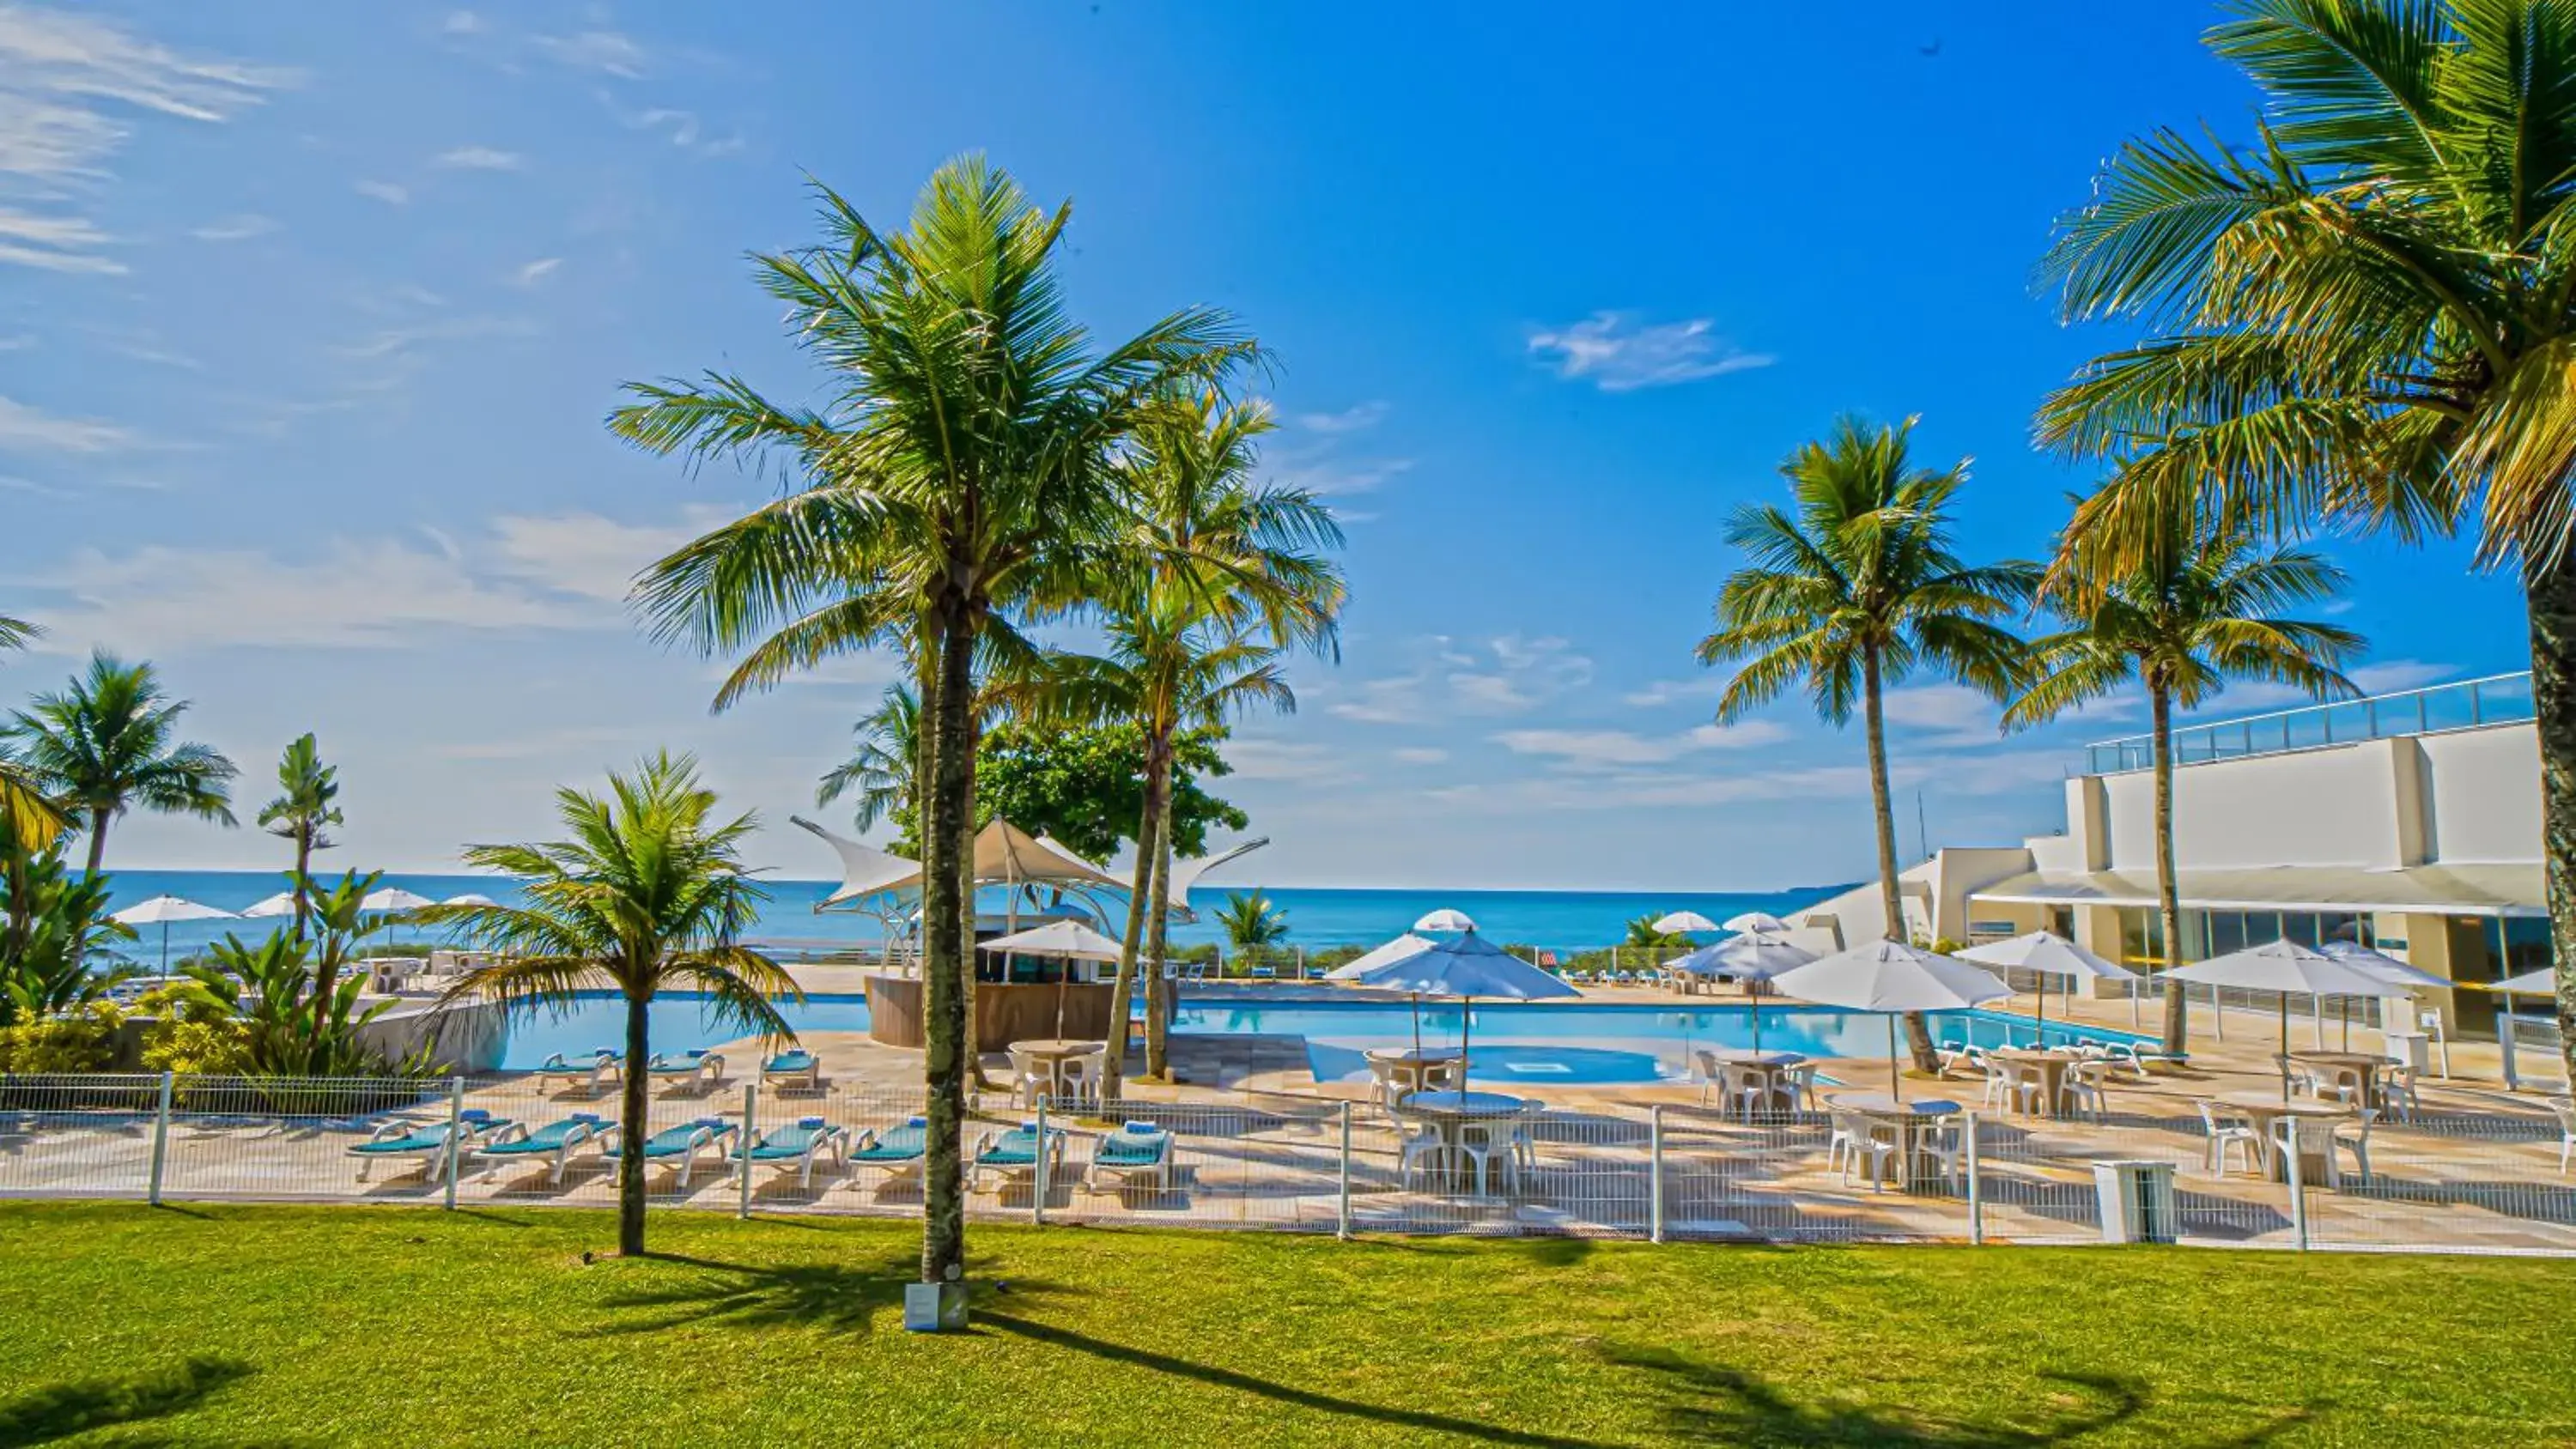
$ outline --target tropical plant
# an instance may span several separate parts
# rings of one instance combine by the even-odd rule
[[[1748,561],[1724,582],[1715,605],[1716,629],[1697,646],[1703,665],[1744,661],[1720,697],[1716,719],[1729,724],[1803,683],[1820,718],[1843,726],[1857,704],[1864,718],[1885,936],[1905,939],[1885,737],[1883,690],[1922,668],[1939,672],[1999,701],[2010,696],[2022,673],[2024,643],[2000,622],[2021,610],[2037,590],[2038,569],[2020,562],[1970,566],[1953,550],[1950,509],[1969,476],[1965,460],[1944,471],[1915,467],[1908,456],[1913,418],[1891,429],[1844,417],[1827,439],[1802,444],[1780,467],[1796,498],[1795,513],[1770,505],[1743,505],[1730,516],[1724,536]],[[1937,1067],[1923,1018],[1909,1013],[1905,1027],[1917,1068]]]
[[[878,707],[856,724],[852,756],[823,776],[816,793],[816,805],[828,805],[855,791],[853,824],[863,832],[913,806],[922,741],[918,691],[901,683],[889,687]]]
[[[793,979],[771,959],[741,943],[767,896],[741,861],[740,845],[757,827],[752,814],[719,821],[716,794],[700,783],[694,759],[662,753],[642,761],[634,774],[610,776],[606,797],[567,787],[556,794],[562,841],[470,847],[464,856],[471,865],[518,879],[525,905],[441,905],[418,914],[424,923],[452,925],[494,959],[462,977],[444,996],[444,1005],[485,999],[508,1011],[569,1008],[586,990],[613,989],[625,1005],[625,1057],[619,1118],[622,1142],[639,1145],[648,1133],[651,1002],[665,991],[703,992],[708,1017],[775,1045],[795,1036],[772,998],[803,999]],[[644,1252],[644,1162],[630,1149],[618,1157],[619,1250],[630,1257]]]
[[[1039,211],[1009,177],[974,157],[945,164],[930,178],[905,232],[882,234],[840,197],[822,188],[824,245],[755,259],[762,285],[786,307],[790,333],[828,372],[820,408],[776,405],[738,376],[711,374],[696,384],[635,385],[611,428],[651,451],[780,463],[802,487],[656,563],[639,585],[638,602],[658,633],[716,653],[747,649],[717,703],[840,654],[910,640],[923,663],[926,1156],[923,1280],[953,1283],[965,1272],[962,1160],[968,962],[966,873],[971,826],[977,657],[1024,620],[1081,604],[1121,517],[1113,454],[1155,400],[1218,378],[1252,354],[1251,344],[1219,313],[1199,308],[1176,313],[1100,353],[1068,314],[1053,266],[1070,210]]]
[[[1290,932],[1287,913],[1271,901],[1264,892],[1257,890],[1229,893],[1225,904],[1216,914],[1216,920],[1231,945],[1239,951],[1252,951],[1276,945],[1286,940]]]
[[[1631,948],[1662,948],[1691,945],[1693,939],[1686,933],[1662,930],[1655,923],[1661,918],[1649,912],[1626,922],[1623,946]]]
[[[2239,0],[2208,43],[2252,79],[2267,103],[2244,147],[2163,130],[2128,143],[2104,167],[2088,204],[2065,217],[2043,267],[2069,319],[2114,318],[2149,335],[2090,364],[2045,402],[2039,436],[2070,455],[2131,460],[2120,487],[2098,493],[2077,517],[2068,545],[2133,559],[2177,500],[2215,517],[2288,532],[2319,522],[2384,529],[2405,540],[2461,526],[2476,533],[2480,565],[2517,570],[2528,607],[2559,1021],[2576,1068],[2576,558],[2571,558],[2571,470],[2576,460],[2576,192],[2567,182],[2576,161],[2576,8],[2524,0]]]
[[[24,1076],[51,1074],[91,1075],[115,1071],[125,1016],[114,1004],[94,997],[45,1014],[27,1014],[0,1028],[0,1073]]]
[[[193,1069],[296,1079],[397,1077],[422,1073],[424,1062],[398,1059],[364,1041],[360,1030],[393,1007],[390,999],[362,1006],[365,978],[354,975],[330,985],[312,968],[317,941],[298,937],[283,926],[251,944],[231,934],[179,968],[191,980],[190,995],[212,1009],[184,1017],[210,1029],[146,1043],[148,1060],[173,1061],[182,1044]]]
[[[0,1025],[81,1007],[105,997],[108,988],[134,973],[123,966],[102,970],[84,964],[84,956],[116,940],[134,940],[135,932],[109,915],[113,894],[105,876],[71,873],[58,848],[35,852],[13,837],[0,832]]]
[[[2339,667],[2364,641],[2341,627],[2283,617],[2285,612],[2332,599],[2344,576],[2328,559],[2303,549],[2265,544],[2242,526],[2215,523],[2190,508],[2176,508],[2152,547],[2129,555],[2130,564],[2112,572],[2098,555],[2079,552],[2066,557],[2047,579],[2045,598],[2064,627],[2032,641],[2031,681],[2002,717],[2007,731],[2037,725],[2138,680],[2149,703],[2154,777],[2155,870],[2166,968],[2183,963],[2173,842],[2172,720],[2176,710],[2193,711],[2220,693],[2230,677],[2284,683],[2321,699],[2353,691]],[[2163,1031],[2167,1051],[2182,1051],[2187,1043],[2186,997],[2179,989],[2166,994]]]
[[[321,763],[315,734],[308,732],[290,744],[281,757],[277,776],[281,793],[262,809],[257,822],[265,831],[293,843],[295,853],[292,874],[294,902],[294,929],[299,936],[305,934],[311,894],[310,864],[313,853],[334,847],[326,831],[345,822],[335,802],[339,792],[335,767]]]
[[[177,731],[188,702],[168,700],[150,663],[128,665],[106,652],[94,653],[86,671],[60,692],[39,696],[0,733],[18,751],[21,762],[64,810],[78,816],[89,831],[88,871],[102,870],[110,822],[135,805],[158,813],[185,814],[233,826],[228,784],[238,771],[211,746],[178,740]]]
[[[9,752],[5,737],[0,737],[0,829],[29,851],[40,851],[50,846],[65,828],[67,822],[58,807],[46,796],[41,781]],[[42,630],[24,621],[0,616],[0,652],[20,649]]]

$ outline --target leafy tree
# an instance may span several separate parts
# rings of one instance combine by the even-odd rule
[[[315,735],[308,732],[289,745],[279,763],[278,778],[281,793],[262,810],[257,821],[264,830],[293,843],[294,932],[305,936],[311,889],[310,866],[312,854],[335,845],[325,832],[344,823],[344,816],[334,803],[339,793],[335,767],[322,764]]]
[[[2363,645],[2359,635],[2332,625],[2281,617],[2286,611],[2332,599],[2343,577],[2329,561],[2307,550],[2265,545],[2242,526],[2216,525],[2190,508],[2173,511],[2155,547],[2133,555],[2130,566],[2113,571],[2097,556],[2078,553],[2061,562],[2048,581],[2047,601],[2065,627],[2032,641],[2031,682],[2002,718],[2007,730],[2041,723],[2138,680],[2148,696],[2151,711],[2156,876],[2167,968],[2181,964],[2180,904],[2174,869],[2171,730],[2174,710],[2195,710],[2220,693],[2229,677],[2284,682],[2320,698],[2353,692],[2338,666]],[[2187,1037],[2186,995],[2173,989],[2165,997],[2164,1039],[2168,1050],[2183,1051]]]
[[[1285,911],[1257,889],[1251,892],[1230,892],[1225,905],[1217,913],[1217,921],[1231,945],[1239,951],[1253,951],[1286,941],[1289,933],[1289,921]]]
[[[1691,945],[1691,938],[1685,933],[1659,930],[1654,923],[1661,918],[1649,912],[1626,922],[1624,946],[1639,948],[1660,948]]]
[[[648,1136],[649,1007],[665,991],[705,992],[711,1017],[769,1041],[792,1040],[794,1033],[771,998],[803,999],[793,979],[774,961],[740,942],[767,896],[740,860],[740,844],[757,826],[751,814],[719,822],[716,795],[699,782],[695,760],[663,753],[644,760],[634,775],[611,775],[606,797],[566,787],[556,794],[565,840],[473,847],[465,853],[470,865],[520,880],[525,905],[442,905],[418,913],[423,922],[454,925],[494,959],[456,982],[443,1001],[494,1000],[506,1010],[570,1007],[584,990],[612,987],[626,1003],[625,1056],[620,1109],[621,1141],[635,1148]],[[618,1157],[619,1247],[629,1257],[644,1252],[644,1161],[630,1149]]]
[[[1219,379],[1255,350],[1220,312],[1181,311],[1102,351],[1069,315],[1054,267],[1070,208],[1041,212],[1006,174],[973,157],[942,165],[924,189],[906,231],[882,234],[839,196],[821,189],[825,243],[801,252],[755,258],[762,285],[785,306],[790,333],[827,371],[819,408],[780,406],[734,375],[630,388],[637,400],[611,417],[616,433],[655,452],[781,463],[802,486],[767,507],[680,550],[648,571],[638,599],[659,633],[716,652],[748,648],[718,703],[841,653],[908,641],[923,662],[926,1108],[924,1282],[956,1282],[965,1271],[962,1139],[970,946],[964,878],[973,827],[977,660],[1025,621],[1082,606],[1100,585],[1098,570],[1123,519],[1114,457],[1154,400]]]
[[[64,691],[40,696],[0,732],[18,751],[23,765],[65,810],[81,815],[89,831],[88,870],[102,870],[109,824],[133,805],[161,813],[193,815],[229,826],[236,823],[229,807],[229,783],[238,771],[211,746],[178,740],[178,725],[189,705],[167,698],[150,663],[129,665],[101,651]]]
[[[2240,0],[2208,42],[2254,82],[2265,102],[2247,146],[2162,130],[2128,143],[2104,166],[2087,205],[2065,217],[2043,267],[2070,319],[2111,318],[2148,335],[2093,362],[2048,399],[2038,418],[2041,440],[2074,456],[2127,460],[2122,486],[2098,493],[2077,516],[2068,543],[2128,560],[2147,547],[2171,505],[2288,533],[2319,523],[2385,530],[2404,540],[2462,527],[2476,533],[2480,564],[2518,572],[2528,611],[2560,1032],[2576,1071],[2576,558],[2570,558],[2571,468],[2576,468],[2576,245],[2576,105],[2576,8],[2525,0]]]
[[[2035,593],[2039,570],[2024,563],[1969,566],[1951,544],[1951,508],[1968,475],[1965,461],[1941,472],[1912,465],[1908,443],[1914,421],[1875,429],[1846,416],[1827,439],[1803,444],[1780,467],[1796,498],[1795,514],[1772,505],[1743,505],[1731,515],[1724,536],[1748,561],[1723,584],[1714,610],[1718,627],[1697,648],[1703,665],[1745,660],[1720,697],[1716,719],[1729,724],[1803,682],[1821,719],[1842,726],[1858,704],[1864,718],[1886,937],[1904,939],[1882,701],[1883,690],[1921,668],[1935,670],[2001,701],[2021,679],[2023,642],[2000,622],[2019,611]],[[1917,1068],[1935,1070],[1932,1042],[1920,1014],[1907,1014],[1906,1031]]]
[[[1095,862],[1111,857],[1137,832],[1145,793],[1138,725],[1059,726],[1014,722],[990,731],[981,739],[977,769],[977,829],[1002,818],[1032,833],[1049,836]],[[1239,831],[1250,825],[1247,814],[1206,790],[1198,781],[1232,773],[1220,750],[1228,731],[1216,726],[1183,731],[1175,740],[1171,793],[1174,843],[1183,855],[1203,855],[1211,826]],[[900,852],[916,849],[915,815],[907,806],[894,812]]]

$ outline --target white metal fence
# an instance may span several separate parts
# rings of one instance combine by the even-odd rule
[[[1248,1094],[1232,1101],[986,1104],[963,1134],[977,1218],[1342,1232],[1621,1236],[1662,1240],[2084,1242],[2105,1236],[2095,1165],[2122,1160],[2172,1164],[2174,1222],[2154,1231],[2188,1243],[2576,1254],[2576,1186],[2563,1169],[2562,1127],[2544,1106],[2347,1125],[2319,1153],[2279,1152],[2274,1180],[2257,1143],[2212,1143],[2200,1121],[2134,1113],[2065,1121],[1969,1110],[1888,1160],[1837,1145],[1837,1120],[1808,1112],[1749,1122],[1703,1107],[1558,1102],[1507,1118],[1444,1124],[1332,1098]],[[230,1079],[154,1076],[0,1077],[0,1196],[434,1204],[609,1204],[615,1193],[616,1095],[519,1076],[418,1081]],[[906,1215],[920,1211],[920,1093],[834,1084],[810,1090],[729,1083],[654,1096],[643,1150],[656,1206],[719,1211]]]

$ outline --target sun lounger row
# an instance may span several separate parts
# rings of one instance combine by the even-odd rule
[[[622,1055],[605,1046],[585,1055],[551,1054],[534,1073],[541,1089],[553,1086],[577,1087],[594,1094],[619,1083],[625,1065]],[[677,1056],[655,1053],[648,1058],[645,1069],[648,1078],[703,1094],[724,1083],[727,1061],[719,1050],[691,1050]],[[764,1062],[760,1075],[762,1085],[811,1090],[819,1090],[821,1065],[816,1055],[800,1049],[779,1053]]]

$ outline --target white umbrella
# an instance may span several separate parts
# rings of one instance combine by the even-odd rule
[[[1765,934],[1784,932],[1790,929],[1789,923],[1767,912],[1754,911],[1739,914],[1723,922],[1721,929],[1731,932]]]
[[[2554,995],[2556,990],[2556,970],[2552,967],[2545,967],[2492,983],[2483,984],[2485,989],[2504,994]],[[2446,986],[2465,984],[2445,981]]]
[[[2411,1001],[2411,992],[2424,989],[2447,989],[2453,985],[2451,981],[2348,939],[2338,939],[2321,943],[2319,950],[2385,982],[2385,988],[2378,994],[2388,998],[2410,993],[2402,999]],[[2348,1006],[2339,1000],[2339,1022],[2343,1049],[2349,1050],[2351,1021]],[[2387,1030],[2387,1016],[2383,1010],[2383,1033]]]
[[[1481,997],[1523,1000],[1575,997],[1582,993],[1554,974],[1521,959],[1484,940],[1471,929],[1450,940],[1438,942],[1394,960],[1359,980],[1363,984],[1424,995],[1462,999],[1461,1088],[1466,1086],[1473,999]]]
[[[1956,952],[1957,959],[1984,965],[2023,969],[2044,976],[2123,981],[2136,981],[2138,975],[2054,933],[2042,930]],[[2045,1006],[2047,983],[2043,981],[2037,991],[2036,1023],[2044,1046]]]
[[[448,898],[440,903],[447,906],[470,907],[496,907],[500,902],[486,895],[469,892]]]
[[[1748,983],[1772,981],[1783,973],[1817,960],[1816,954],[1781,937],[1739,934],[1700,948],[1665,964],[1670,968],[1696,975],[1727,977]],[[1753,1049],[1759,1052],[1762,1022],[1758,1000],[1752,1013]]]
[[[271,918],[292,915],[295,909],[294,893],[282,891],[253,904],[239,913],[243,918]]]
[[[165,893],[113,914],[111,918],[125,925],[159,924],[162,928],[161,973],[167,975],[169,952],[169,925],[174,922],[237,918],[234,913]]]
[[[361,900],[361,908],[369,911],[384,912],[406,912],[426,908],[439,903],[433,900],[398,887],[386,887],[370,893]]]
[[[1450,934],[1472,932],[1477,929],[1476,923],[1462,912],[1453,909],[1443,908],[1430,912],[1419,919],[1412,928],[1415,933],[1432,934]]]
[[[1026,954],[1098,961],[1118,961],[1123,955],[1123,945],[1076,920],[1063,919],[979,944],[981,949],[1009,954]],[[1059,981],[1056,1029],[1061,1036],[1069,971]]]
[[[2289,1049],[2288,1007],[2290,995],[2380,996],[2389,982],[2320,950],[2284,939],[2165,971],[2165,979],[2276,994],[2279,1000],[2283,1095],[2286,1101],[2289,1090],[2287,1056]]]
[[[1783,992],[1820,1004],[1887,1013],[1891,1078],[1896,1096],[1902,1094],[1896,1042],[1896,1013],[1965,1009],[2012,994],[1995,976],[1974,966],[1900,942],[1881,940],[1798,967],[1775,977],[1775,985]]]
[[[1651,928],[1657,932],[1667,934],[1696,934],[1714,932],[1723,928],[1702,914],[1691,910],[1681,910],[1664,915],[1651,923]]]
[[[1354,981],[1437,943],[1431,939],[1408,932],[1326,973],[1323,979],[1334,981]]]

